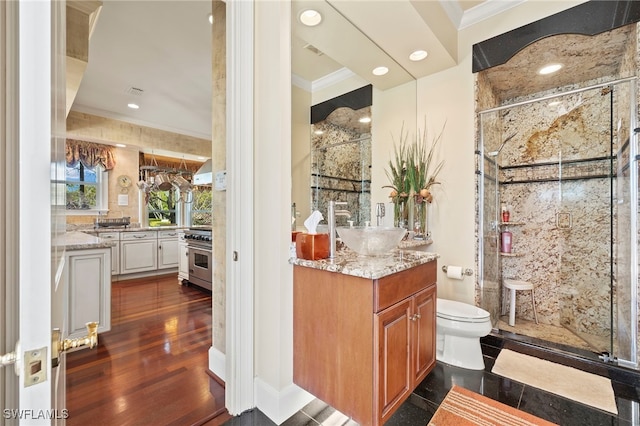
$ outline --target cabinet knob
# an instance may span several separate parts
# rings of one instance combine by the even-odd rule
[[[412,315],[410,319],[415,322],[416,321],[421,318],[421,315],[419,314],[416,314]]]

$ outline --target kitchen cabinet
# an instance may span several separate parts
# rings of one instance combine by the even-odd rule
[[[158,244],[158,250],[157,254],[158,258],[158,269],[174,268],[179,266],[179,252],[178,248],[179,244],[178,237],[178,230],[164,230],[157,232]]]
[[[121,232],[120,239],[120,273],[125,274],[149,271],[154,271],[158,269],[158,246],[157,231],[137,231],[133,232]]]
[[[184,237],[184,232],[179,232],[178,239],[178,280],[181,285],[184,280],[189,280],[189,255],[187,243]]]
[[[413,390],[435,366],[436,328],[436,259],[374,280],[366,278],[294,264],[294,383],[361,424],[377,426],[385,422],[409,396]]]
[[[100,238],[111,241],[113,241],[116,243],[111,249],[111,275],[117,275],[120,273],[119,262],[119,258],[120,244],[119,246],[120,232],[105,232],[97,234]]]
[[[96,249],[70,250],[65,253],[66,269],[65,274],[67,282],[67,319],[69,338],[76,338],[87,335],[86,322],[99,321],[98,332],[102,333],[110,330],[111,310],[111,248],[98,248]]]

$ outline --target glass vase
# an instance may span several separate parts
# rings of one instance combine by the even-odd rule
[[[398,227],[406,229],[408,228],[408,215],[407,202],[406,198],[397,197],[393,202],[394,204],[394,227]]]
[[[427,239],[427,202],[424,200],[416,200],[414,203],[413,226],[414,235],[414,239],[421,240]]]

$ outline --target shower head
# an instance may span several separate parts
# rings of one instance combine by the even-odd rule
[[[498,149],[498,150],[490,152],[487,153],[488,156],[492,157],[496,157],[501,151],[507,142],[516,136],[517,132],[511,135],[504,140]]]

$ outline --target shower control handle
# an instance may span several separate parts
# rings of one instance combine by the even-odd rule
[[[572,213],[568,212],[557,212],[556,215],[556,228],[559,229],[572,229],[572,223],[573,219],[572,217]]]

